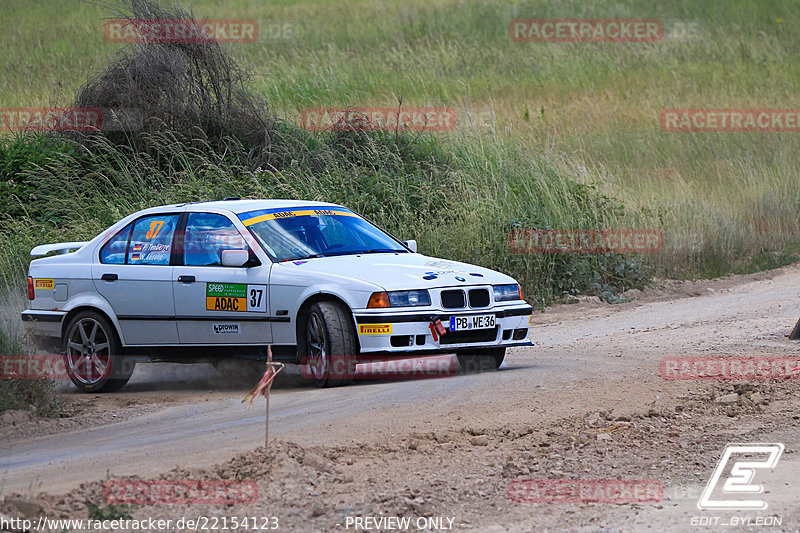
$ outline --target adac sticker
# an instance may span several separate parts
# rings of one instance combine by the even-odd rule
[[[266,285],[255,285],[228,283],[206,283],[206,309],[210,311],[233,312],[266,312]]]
[[[34,289],[54,289],[54,279],[34,279]]]
[[[531,315],[530,314],[529,319],[528,323],[530,327],[531,326],[533,325],[533,315]]]
[[[392,324],[360,324],[359,327],[359,334],[364,335],[387,335],[392,333]]]

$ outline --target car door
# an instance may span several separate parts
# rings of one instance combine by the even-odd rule
[[[271,263],[263,266],[251,251],[251,263],[242,267],[222,267],[221,255],[223,250],[248,250],[247,243],[233,222],[227,216],[217,213],[191,212],[187,214],[185,231],[178,250],[179,261],[173,272],[176,316],[180,344],[264,345],[272,341],[267,285]]]
[[[101,248],[99,261],[92,266],[92,277],[96,289],[111,305],[119,321],[125,345],[169,345],[178,343],[177,327],[174,320],[175,310],[173,298],[173,268],[170,264],[173,242],[180,215],[176,213],[146,215],[136,220],[119,232]]]

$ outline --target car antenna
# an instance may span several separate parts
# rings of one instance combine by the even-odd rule
[[[223,201],[239,200],[242,198],[238,197],[227,197],[223,198]]]

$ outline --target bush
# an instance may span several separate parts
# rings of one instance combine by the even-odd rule
[[[128,144],[142,150],[148,150],[148,136],[139,136],[140,132],[178,132],[185,137],[202,139],[217,145],[229,137],[240,141],[248,150],[235,152],[246,160],[270,144],[271,122],[266,102],[251,95],[246,88],[247,74],[218,42],[186,43],[153,42],[132,44],[120,51],[107,67],[79,90],[73,105],[77,108],[98,108],[132,115],[141,119],[136,125],[137,131],[106,132],[106,136],[116,143]],[[122,0],[119,4],[122,19],[130,20],[193,20],[194,16],[176,4],[168,10],[152,0]]]

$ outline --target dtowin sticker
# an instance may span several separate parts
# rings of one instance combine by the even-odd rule
[[[233,334],[237,335],[240,334],[240,323],[216,323],[212,325],[214,335],[227,334]]]
[[[206,309],[210,311],[239,312],[266,312],[266,285],[256,285],[225,283],[206,283]]]

